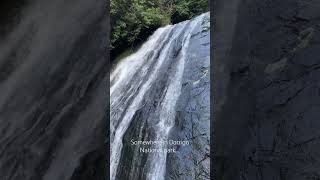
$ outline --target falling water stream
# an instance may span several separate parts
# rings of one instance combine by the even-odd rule
[[[111,139],[110,176],[111,180],[115,180],[121,159],[121,155],[123,147],[123,139],[127,131],[130,126],[135,115],[144,105],[146,94],[155,86],[157,86],[159,76],[163,76],[167,77],[165,87],[161,92],[161,98],[157,105],[154,113],[157,120],[153,127],[155,132],[152,140],[160,141],[164,141],[168,139],[170,131],[175,124],[176,110],[176,103],[181,94],[182,80],[184,70],[185,62],[188,58],[187,53],[192,35],[193,30],[202,24],[203,18],[209,14],[204,14],[191,20],[182,22],[175,25],[170,25],[158,29],[154,33],[142,46],[137,52],[124,59],[119,62],[112,72],[110,78],[111,87],[110,92],[110,105],[111,109],[110,114],[111,121],[110,128]],[[167,153],[153,153],[148,155],[147,162],[149,166],[144,179],[153,180],[162,180],[165,178]],[[155,148],[165,148],[163,144],[158,144]]]

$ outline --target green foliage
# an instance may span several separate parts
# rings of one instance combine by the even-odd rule
[[[208,0],[111,0],[111,24],[112,28],[111,39],[111,50],[115,50],[121,53],[121,50],[131,46],[137,41],[142,40],[149,36],[156,28],[172,23],[176,23],[185,20],[189,19],[203,12],[208,11]]]
[[[171,19],[172,23],[177,23],[185,20],[190,19],[204,12],[210,11],[209,10],[209,5],[208,0],[167,0],[170,1],[175,5],[172,12]]]

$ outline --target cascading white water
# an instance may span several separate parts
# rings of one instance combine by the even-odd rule
[[[123,138],[126,132],[129,127],[136,112],[141,108],[145,95],[155,83],[157,77],[166,67],[167,62],[173,59],[169,55],[174,51],[173,44],[179,43],[178,38],[182,39],[180,46],[181,50],[178,51],[177,62],[172,63],[174,70],[168,81],[166,89],[161,104],[157,109],[159,118],[156,128],[154,140],[163,141],[168,139],[169,133],[174,124],[175,114],[175,107],[181,91],[184,66],[187,57],[186,53],[188,49],[193,30],[196,26],[200,26],[204,15],[202,15],[192,20],[173,25],[169,25],[158,29],[140,49],[135,53],[121,61],[112,72],[110,78],[111,85],[110,94],[110,105],[111,109],[110,113],[111,125],[111,138],[110,176],[111,180],[116,179],[117,171],[121,156],[121,152],[123,145]],[[147,180],[163,180],[165,175],[167,153],[155,153],[148,156],[148,163],[150,166],[146,176]],[[163,144],[156,148],[165,148]]]
[[[181,84],[183,74],[185,61],[186,57],[186,52],[188,49],[191,36],[191,32],[192,32],[195,25],[197,25],[197,21],[192,21],[188,30],[184,35],[182,48],[181,52],[181,56],[177,64],[176,71],[169,85],[163,101],[162,107],[160,111],[160,122],[158,123],[158,127],[156,133],[156,141],[161,141],[163,142],[167,140],[171,129],[174,125],[175,112],[175,106],[178,99],[180,95],[182,83]],[[166,159],[167,153],[155,153],[151,158],[151,166],[150,171],[147,176],[148,179],[153,180],[162,180],[164,179]],[[161,147],[157,147],[158,149],[165,148],[163,143],[158,145]]]

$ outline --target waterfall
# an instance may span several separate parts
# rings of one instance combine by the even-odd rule
[[[132,124],[133,119],[141,109],[146,108],[148,103],[150,108],[147,122],[149,131],[147,136],[148,140],[159,141],[167,141],[171,130],[175,126],[176,110],[176,105],[181,93],[183,75],[184,73],[185,63],[188,59],[188,52],[191,38],[195,28],[201,26],[205,17],[210,16],[206,13],[188,21],[185,21],[175,25],[170,25],[158,29],[154,33],[142,46],[137,52],[120,61],[113,70],[110,77],[110,105],[111,109],[110,114],[110,140],[111,138],[110,176],[111,180],[116,179],[118,170],[121,163],[121,158],[123,147],[123,142],[125,135]],[[149,153],[145,164],[149,165],[145,169],[145,175],[140,176],[150,180],[161,180],[165,179],[167,153]],[[155,148],[165,148],[166,144],[157,144]],[[150,99],[151,96],[155,99]]]

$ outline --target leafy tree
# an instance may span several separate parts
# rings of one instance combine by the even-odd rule
[[[175,5],[171,15],[171,19],[172,23],[177,23],[186,20],[190,19],[193,17],[209,10],[209,4],[208,0],[167,0],[170,2],[174,4]]]
[[[153,33],[153,31],[159,27],[172,23],[176,23],[185,20],[189,19],[199,14],[208,10],[208,0],[111,0],[111,44],[111,56],[118,54],[126,48],[134,45],[144,40]]]

